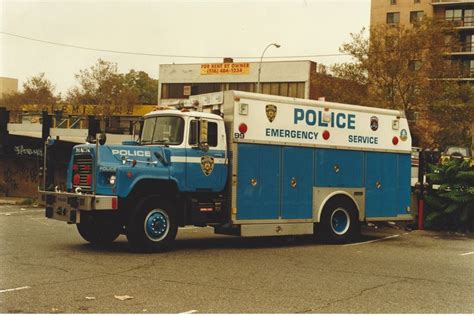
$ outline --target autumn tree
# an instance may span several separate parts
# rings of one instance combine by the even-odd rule
[[[54,111],[54,107],[60,99],[60,96],[55,96],[54,94],[55,86],[46,78],[44,72],[29,78],[22,84],[22,91],[9,94],[3,97],[2,102],[5,105],[11,110],[21,111],[21,107],[24,105],[33,105],[37,106],[39,110],[47,110]]]
[[[137,103],[138,99],[138,94],[136,90],[127,85],[123,74],[119,74],[117,64],[99,59],[96,64],[86,69],[80,70],[79,74],[74,75],[79,82],[79,85],[68,91],[67,97],[67,101],[71,103],[73,107],[82,104],[88,104],[96,106],[95,110],[96,114],[101,114],[105,116],[109,116],[116,112],[120,112],[125,109],[127,112],[131,112],[133,105]]]
[[[310,98],[315,99],[320,97],[324,97],[326,101],[362,105],[369,105],[367,85],[354,80],[336,77],[328,73],[315,73],[311,75],[311,94]]]
[[[334,65],[331,69],[334,76],[354,81],[366,86],[368,90],[368,104],[373,106],[403,110],[410,122],[415,145],[428,146],[436,143],[440,133],[447,128],[459,130],[459,126],[433,113],[442,111],[452,114],[454,107],[458,109],[462,107],[468,108],[466,100],[461,97],[463,88],[454,80],[443,80],[447,78],[454,78],[459,75],[459,69],[446,57],[452,51],[458,48],[457,36],[454,29],[444,24],[426,19],[410,27],[386,25],[380,25],[373,27],[370,31],[370,38],[364,29],[359,33],[351,34],[352,42],[342,44],[341,52],[349,54],[353,58],[351,62]],[[450,128],[446,126],[453,124]]]
[[[142,71],[136,71],[132,69],[124,76],[125,84],[129,87],[133,89],[138,96],[138,102],[141,104],[157,104],[158,92],[158,80],[150,78],[146,72]]]

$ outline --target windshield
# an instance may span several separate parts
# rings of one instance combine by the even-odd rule
[[[183,140],[184,130],[184,121],[181,117],[175,116],[157,116],[155,117],[145,118],[141,140],[141,144],[154,144],[177,145],[181,144]]]

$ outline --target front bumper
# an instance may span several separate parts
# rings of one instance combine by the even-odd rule
[[[80,194],[64,192],[40,191],[42,197],[42,201],[46,204],[45,213],[46,217],[49,218],[64,221],[70,224],[75,224],[80,223],[81,212],[104,211],[116,211],[118,208],[118,197],[116,196],[93,195],[87,194]]]

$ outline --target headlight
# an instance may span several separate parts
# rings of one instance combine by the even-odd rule
[[[109,179],[109,183],[112,185],[114,185],[116,181],[116,177],[115,175],[111,175]]]

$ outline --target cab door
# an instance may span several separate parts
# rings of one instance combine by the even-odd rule
[[[200,126],[200,121],[196,118],[192,118],[189,123],[188,136],[188,142],[186,148],[186,185],[189,191],[200,191],[219,192],[224,189],[227,173],[226,141],[223,121],[210,119],[206,119],[208,123],[208,140],[209,150],[205,151],[197,146],[198,140],[198,133]]]

